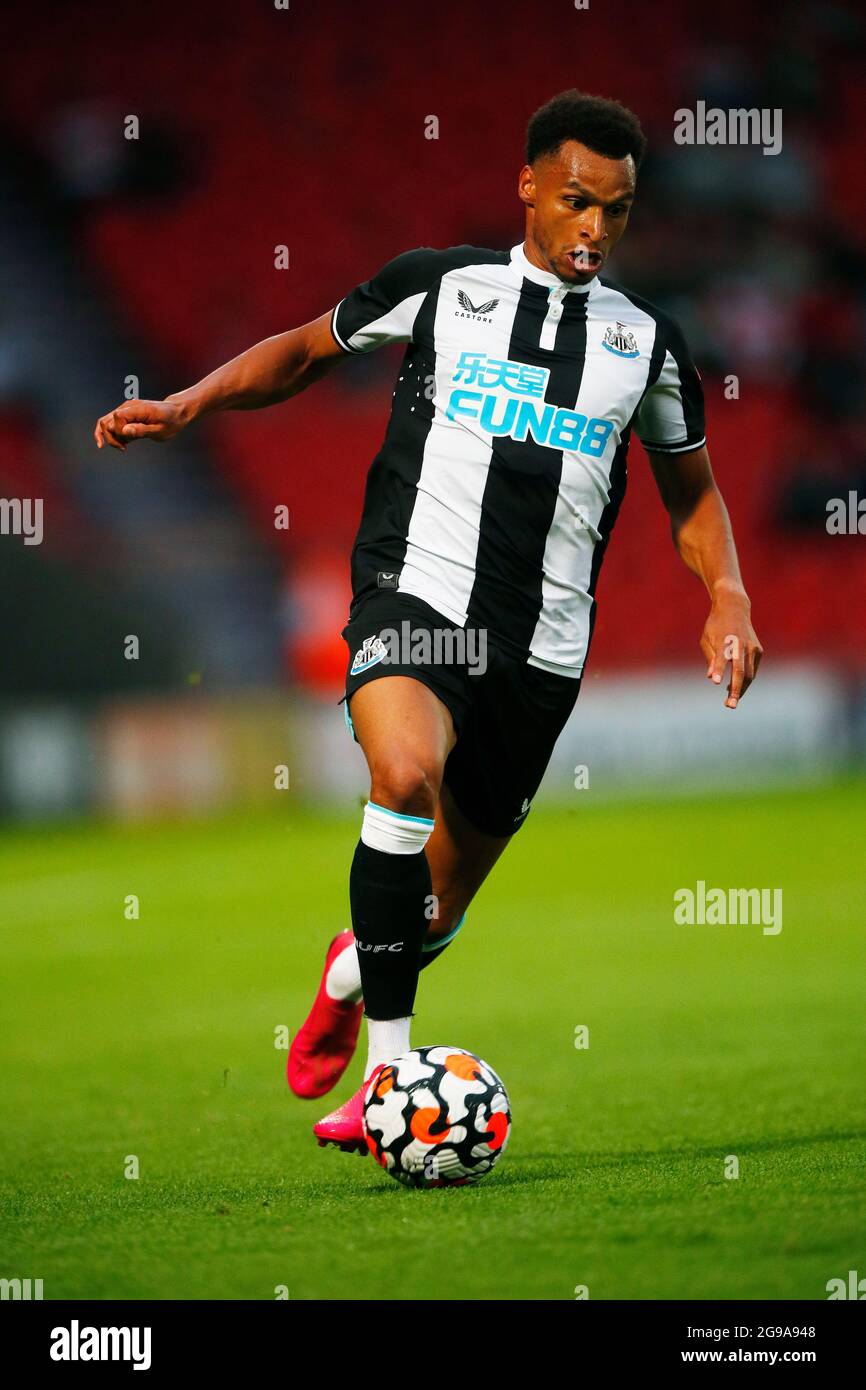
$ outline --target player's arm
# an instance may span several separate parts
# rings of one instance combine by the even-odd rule
[[[100,418],[93,430],[97,445],[124,449],[128,442],[140,438],[167,440],[198,418],[213,411],[256,409],[284,401],[320,378],[345,357],[369,352],[388,343],[407,342],[412,338],[415,318],[430,286],[450,264],[449,254],[422,247],[402,254],[386,264],[372,278],[354,289],[331,312],[301,327],[264,340],[216,370],[193,387],[159,401],[129,401]]]
[[[303,326],[263,340],[214,371],[197,384],[162,401],[131,400],[104,415],[96,423],[94,435],[98,448],[107,445],[123,450],[129,442],[142,438],[160,441],[168,440],[189,424],[213,411],[257,409],[286,400],[323,376],[348,354],[337,342],[331,329],[331,314],[327,313]]]
[[[711,608],[699,643],[708,663],[706,677],[720,684],[728,661],[732,667],[725,706],[733,709],[756,676],[763,650],[751,622],[751,603],[743,585],[729,515],[713,476],[706,445],[690,451],[670,454],[646,450],[661,497],[670,516],[673,541],[685,564],[704,582],[711,600]]]

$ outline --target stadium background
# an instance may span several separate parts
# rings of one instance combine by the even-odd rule
[[[156,0],[148,6],[91,4],[5,14],[0,112],[0,496],[44,498],[44,543],[0,536],[0,807],[6,825],[1,856],[17,1024],[6,1037],[21,1107],[10,1111],[10,1184],[58,1139],[43,1122],[55,1096],[57,1048],[73,1062],[68,1101],[98,1172],[105,1125],[96,1075],[150,1075],[129,1037],[118,1050],[110,1019],[134,1011],[152,1052],[151,1105],[159,1106],[162,1066],[179,1067],[195,1093],[197,1074],[176,1053],[227,1026],[253,1074],[250,1020],[300,1023],[326,931],[345,924],[344,881],[365,778],[339,712],[350,551],[367,469],[384,430],[398,349],[357,360],[285,407],[216,417],[165,447],[96,452],[93,421],[126,394],[156,398],[187,385],[253,342],[319,315],[392,256],[415,245],[512,245],[523,236],[515,185],[527,116],[554,92],[573,85],[622,99],[639,113],[651,144],[629,228],[609,273],[679,317],[705,382],[710,453],[732,517],[766,659],[759,683],[733,717],[705,682],[697,644],[707,607],[701,587],[677,560],[639,442],[631,447],[629,488],[599,588],[599,617],[588,676],[534,814],[564,859],[547,850],[549,931],[570,939],[577,872],[583,902],[624,874],[618,853],[635,833],[621,887],[628,904],[615,959],[643,958],[665,1027],[685,1026],[674,987],[681,947],[648,953],[650,885],[694,882],[775,883],[773,852],[786,854],[785,893],[804,924],[838,923],[837,954],[824,942],[824,1000],[841,1033],[807,1064],[809,1096],[832,1064],[847,1107],[855,1094],[848,1046],[863,1017],[849,989],[863,899],[857,869],[866,732],[866,539],[827,533],[827,501],[866,493],[866,176],[859,146],[866,110],[863,20],[847,5],[661,4],[455,4],[179,4]],[[674,144],[674,110],[708,106],[782,108],[783,152]],[[19,1232],[22,1250],[52,1251],[62,1292],[214,1290],[157,1269],[140,1285],[104,1251],[99,1262]],[[524,872],[527,910],[536,915],[530,821],[511,869],[479,899],[477,921],[506,934],[513,971],[527,965],[506,910]],[[801,953],[766,1057],[781,1056],[810,1002],[816,960]],[[117,947],[125,898],[151,881],[149,942]],[[84,1229],[100,1202],[94,1197],[45,1220],[54,1230]],[[718,981],[719,959],[704,945],[690,1002]],[[472,1046],[478,1026],[461,983],[455,1042]],[[744,961],[738,1005],[750,1017],[767,1005]],[[245,1123],[263,1136],[270,1091],[248,1091]],[[486,978],[483,936],[463,955],[465,980]],[[456,1012],[444,975],[431,996],[446,1028]],[[254,1296],[255,1279],[226,1274],[216,1290]],[[657,849],[667,835],[686,852],[663,874]],[[618,1296],[655,1296],[619,1270]],[[144,1093],[127,1103],[133,1128],[151,1113]],[[497,1065],[503,1048],[492,1022],[480,1029]],[[322,1268],[319,1293],[353,1296]],[[678,1265],[670,1297],[697,1276]],[[575,790],[575,766],[589,768],[589,789]],[[289,529],[274,528],[276,506],[289,508]],[[772,989],[775,968],[762,961],[757,978]],[[291,785],[275,789],[275,767],[286,764]],[[503,1013],[510,975],[491,994]],[[141,642],[137,661],[124,656],[130,633]],[[500,1070],[521,1077],[507,1045]],[[590,947],[603,971],[605,933]],[[622,1018],[633,1021],[630,978]],[[491,1273],[477,1292],[502,1291]],[[527,1047],[542,1047],[525,1019]]]

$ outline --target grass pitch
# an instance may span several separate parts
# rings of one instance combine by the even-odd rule
[[[359,820],[332,821],[294,814],[131,829],[88,827],[6,833],[0,852],[4,992],[0,1116],[0,1277],[43,1278],[45,1298],[273,1298],[280,1285],[295,1299],[574,1298],[579,1285],[594,1299],[825,1298],[828,1279],[866,1270],[864,999],[863,783],[719,800],[593,805],[586,792],[570,812],[534,811],[479,896],[455,945],[422,976],[413,1041],[454,1043],[482,1054],[506,1081],[515,1115],[511,1143],[498,1169],[476,1189],[405,1191],[367,1160],[315,1147],[309,1125],[361,1081],[361,1056],[332,1097],[311,1104],[289,1096],[274,1030],[297,1027],[307,1012],[330,934],[347,924],[347,875]],[[774,937],[755,926],[675,926],[672,894],[701,880],[712,886],[783,888],[783,930]],[[139,895],[139,920],[124,917],[126,895]],[[589,1048],[574,1047],[577,1027],[589,1028]],[[730,1155],[739,1161],[739,1177],[725,1177]]]

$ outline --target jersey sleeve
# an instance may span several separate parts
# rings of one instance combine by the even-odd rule
[[[635,431],[646,449],[655,452],[675,454],[698,448],[706,442],[703,392],[699,375],[692,360],[684,337],[678,325],[669,318],[660,318],[658,329],[662,359],[661,368],[655,381],[645,394],[635,416]]]
[[[389,343],[411,341],[413,334],[414,323],[425,297],[442,272],[441,253],[427,247],[404,253],[387,263],[376,275],[353,290],[340,301],[332,313],[331,328],[337,343],[348,353],[365,353]]]

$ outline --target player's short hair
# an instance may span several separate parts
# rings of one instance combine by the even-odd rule
[[[558,94],[535,112],[528,123],[526,142],[526,162],[531,165],[542,156],[555,154],[564,141],[573,140],[583,144],[596,153],[612,159],[621,159],[631,155],[637,170],[646,151],[646,139],[637,116],[620,102],[571,89]]]

